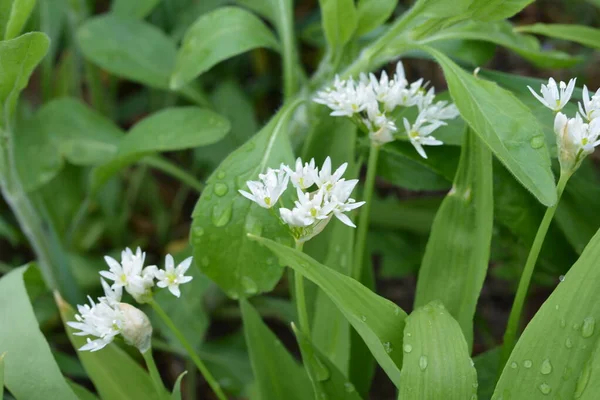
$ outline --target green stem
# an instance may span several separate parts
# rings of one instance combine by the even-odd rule
[[[298,89],[298,73],[297,69],[299,65],[298,61],[294,30],[293,25],[293,19],[292,8],[288,5],[292,3],[285,0],[278,0],[273,2],[275,12],[280,14],[280,17],[275,20],[279,21],[276,27],[282,43],[283,73],[284,95],[284,100],[288,100],[294,96]]]
[[[369,223],[370,208],[372,200],[377,169],[377,162],[380,149],[378,145],[372,144],[370,150],[367,168],[367,174],[363,194],[363,200],[366,202],[363,206],[360,211],[357,235],[355,245],[353,267],[351,276],[358,281],[361,276]]]
[[[156,156],[147,156],[138,162],[157,169],[179,180],[183,183],[194,189],[199,193],[204,189],[204,184],[199,181],[192,175],[187,172],[180,167],[164,158]]]
[[[310,327],[308,315],[306,305],[305,293],[304,288],[304,278],[298,271],[294,270],[295,296],[298,317],[300,329],[303,335],[308,338],[310,337]],[[295,250],[302,251],[303,243],[299,242],[296,242]]]
[[[174,323],[168,315],[156,301],[152,300],[150,304],[154,310],[159,316],[176,337],[177,339],[185,349],[190,357],[206,381],[220,400],[226,400],[227,398],[223,392],[219,384],[215,379],[202,361],[198,356],[192,345],[187,340],[180,330],[176,327]]]
[[[154,359],[152,352],[152,347],[146,351],[141,353],[145,361],[155,389],[160,398],[164,397],[165,389],[163,382],[161,378]]]
[[[561,173],[559,181],[557,185],[557,200],[555,204],[547,209],[538,229],[520,279],[504,336],[501,367],[502,368],[508,359],[515,345],[519,325],[523,308],[535,266],[546,235],[565,187],[571,175],[570,173]]]

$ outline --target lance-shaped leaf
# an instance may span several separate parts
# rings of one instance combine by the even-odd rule
[[[600,318],[600,304],[598,300],[598,288],[600,284],[600,270],[597,263],[600,258],[600,230],[592,239],[583,252],[581,256],[527,326],[505,366],[494,393],[495,397],[518,394],[519,398],[536,399],[556,398],[589,400],[596,399],[600,389],[600,329],[596,326]]]
[[[460,164],[451,190],[442,203],[434,221],[424,257],[419,273],[415,303],[416,308],[439,299],[451,314],[459,323],[470,348],[473,340],[473,319],[477,302],[487,271],[492,233],[493,219],[492,160],[490,151],[472,131],[468,130],[464,138]]]
[[[181,385],[183,377],[187,374],[187,371],[185,371],[179,375],[174,385],[174,387],[171,394],[171,400],[182,400]]]
[[[490,148],[494,154],[507,168],[523,186],[533,193],[540,202],[547,206],[553,205],[556,201],[555,181],[550,166],[550,160],[542,130],[534,116],[514,95],[493,83],[476,77],[463,70],[442,53],[430,48],[424,48],[438,60],[444,71],[451,95],[463,118]]]
[[[0,3],[0,38],[7,40],[17,37],[21,32],[23,27],[27,21],[36,3],[36,0],[2,0]]]
[[[77,398],[63,377],[50,349],[49,345],[41,331],[27,292],[24,275],[31,266],[25,266],[13,270],[0,279],[0,341],[0,354],[3,373],[3,383],[16,399],[43,399],[58,398],[68,400],[76,400]],[[35,377],[35,384],[32,384],[32,377]]]
[[[471,18],[484,21],[489,21],[500,20],[512,17],[513,16],[535,0],[472,0],[468,10]]]
[[[302,355],[303,361],[309,373],[309,377],[312,383],[316,398],[323,398],[335,400],[343,400],[347,399],[354,400],[360,400],[361,398],[354,386],[344,375],[331,360],[321,353],[306,336],[304,336],[296,326],[292,324]]]
[[[515,29],[519,32],[524,32],[542,35],[558,39],[561,39],[575,42],[591,48],[600,48],[600,30],[595,28],[580,25],[560,24],[546,24],[539,23],[531,25],[520,26]]]
[[[323,30],[329,46],[334,49],[345,45],[352,36],[357,26],[358,19],[356,10],[354,0],[319,0],[322,18]]]
[[[307,255],[289,247],[280,244],[266,238],[251,236],[254,240],[263,244],[279,257],[281,263],[289,266],[319,286],[339,308],[363,339],[380,365],[396,386],[400,388],[400,366],[402,362],[402,334],[406,315],[404,311],[390,301],[376,294],[355,280],[331,269],[317,262]]]
[[[264,128],[242,146],[228,156],[208,179],[207,185],[194,209],[191,238],[196,263],[204,273],[216,283],[232,298],[245,297],[271,290],[281,276],[283,271],[269,251],[248,240],[247,232],[285,239],[289,234],[269,211],[261,207],[239,194],[238,189],[248,190],[245,183],[249,180],[254,180],[269,167],[276,168],[283,162],[287,164],[293,163],[293,155],[286,129],[287,123],[298,102],[283,107]]]
[[[309,379],[304,370],[294,359],[279,340],[264,323],[256,310],[246,300],[242,300],[240,304],[242,312],[244,333],[248,347],[251,362],[260,399],[281,399],[300,400],[311,399],[312,391]]]
[[[398,0],[359,0],[356,5],[357,9],[357,23],[356,36],[360,36],[369,32],[377,28],[386,22],[386,21],[393,13],[398,4]]]
[[[402,385],[400,386],[399,399],[424,400],[465,400],[477,398],[477,374],[469,354],[468,348],[459,325],[439,302],[433,302],[412,312],[406,319],[406,326],[404,332],[404,359],[402,367]]]
[[[78,351],[77,354],[83,366],[102,399],[158,400],[162,398],[156,393],[151,379],[147,372],[138,364],[123,350],[113,343],[96,352],[84,351]],[[65,324],[69,321],[75,321],[75,313],[72,307],[61,298],[59,294],[55,294],[55,299],[68,337],[74,348],[78,349],[86,343],[85,337],[74,335],[75,330]]]
[[[180,88],[196,77],[220,62],[234,56],[255,48],[262,47],[278,49],[278,43],[270,29],[255,15],[241,8],[235,7],[221,7],[214,11],[200,16],[185,34],[181,47],[178,52],[175,67],[170,80],[170,88],[175,89]]]

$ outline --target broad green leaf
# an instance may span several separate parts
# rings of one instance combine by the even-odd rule
[[[46,34],[36,32],[32,32],[11,40],[0,41],[0,69],[2,72],[0,75],[0,103],[3,111],[0,115],[0,125],[6,129],[14,112],[21,91],[27,86],[30,75],[45,55],[49,46],[49,40]]]
[[[269,167],[276,168],[283,162],[287,164],[293,164],[293,155],[286,129],[288,120],[298,103],[296,102],[283,107],[271,120],[267,125],[246,143],[228,156],[207,180],[207,185],[194,209],[191,231],[191,242],[194,249],[194,257],[201,270],[224,290],[228,296],[235,298],[252,296],[272,289],[281,276],[283,271],[269,252],[248,239],[247,234],[249,232],[275,238],[286,238],[290,236],[276,218],[265,209],[245,198],[237,190],[247,190],[246,184],[247,180],[254,180]]]
[[[102,68],[118,76],[148,85],[154,88],[167,89],[169,78],[175,64],[176,46],[164,33],[154,26],[143,21],[110,14],[106,14],[88,19],[77,31],[76,35],[79,47],[87,59]]]
[[[477,373],[472,363],[467,345],[459,325],[441,303],[433,302],[413,311],[406,319],[406,326],[404,330],[404,360],[402,366],[402,382],[399,393],[399,399],[430,400],[464,400],[476,398],[477,392]]]
[[[600,30],[595,28],[579,25],[557,24],[549,24],[537,23],[532,25],[520,26],[516,28],[517,31],[542,35],[554,38],[566,40],[575,42],[591,48],[600,48]]]
[[[171,396],[171,400],[182,400],[181,387],[181,383],[183,378],[187,373],[187,371],[185,371],[179,375],[174,385],[173,392],[172,390]]]
[[[513,16],[535,0],[472,0],[471,4],[469,7],[469,11],[471,18],[478,20],[487,21],[502,20]]]
[[[478,386],[478,399],[491,399],[497,379],[500,361],[500,354],[501,348],[497,347],[486,351],[486,352],[480,354],[473,358],[475,369],[477,370]]]
[[[30,266],[24,266],[13,270],[0,279],[0,335],[0,354],[3,354],[4,384],[16,399],[41,400],[55,398],[70,400],[78,399],[63,377],[53,357],[49,346],[39,326],[25,286],[25,274]],[[34,385],[31,381],[32,377],[36,377]]]
[[[392,14],[398,3],[398,0],[359,0],[356,5],[357,17],[357,23],[356,36],[361,36],[383,25]]]
[[[315,393],[315,398],[325,398],[335,400],[342,400],[349,399],[360,400],[361,398],[352,384],[331,360],[317,349],[309,339],[305,336],[292,324],[293,329],[302,354],[302,359],[307,368]]]
[[[269,248],[279,258],[281,263],[289,266],[316,284],[325,292],[344,314],[348,320],[363,339],[380,365],[396,386],[400,387],[400,366],[402,362],[402,340],[401,333],[404,328],[404,322],[406,315],[398,306],[386,299],[379,296],[355,280],[331,269],[317,262],[305,254],[265,238],[252,236],[253,239]]]
[[[471,21],[451,28],[445,29],[436,34],[425,39],[421,43],[431,43],[453,39],[465,39],[489,42],[505,47],[515,52],[535,65],[544,68],[563,68],[571,66],[581,61],[581,58],[571,56],[565,52],[543,50],[535,37],[518,33],[510,22],[505,21],[485,22]]]
[[[419,13],[431,18],[442,18],[458,16],[465,14],[473,0],[418,0],[413,7],[419,11]]]
[[[178,52],[175,67],[170,79],[170,88],[175,89],[180,88],[215,65],[222,61],[255,48],[262,47],[278,49],[278,42],[268,27],[255,15],[241,8],[233,7],[223,7],[199,17],[197,21],[189,28],[184,37],[181,47]]]
[[[305,371],[294,359],[279,340],[264,323],[256,310],[245,300],[241,300],[240,304],[242,312],[244,333],[248,347],[252,366],[260,399],[279,399],[304,400],[312,398],[312,389]]]
[[[72,381],[68,380],[67,382],[79,400],[99,400],[98,397],[83,386]]]
[[[130,17],[140,19],[142,19],[149,15],[155,7],[159,4],[161,0],[113,0],[111,6],[111,11],[112,13],[122,17]]]
[[[93,177],[92,190],[97,190],[118,171],[148,155],[160,152],[174,151],[212,144],[223,138],[230,129],[230,124],[225,118],[210,110],[190,106],[166,108],[147,117],[135,125],[131,129],[118,143],[118,150],[114,157],[94,170]]]
[[[463,70],[441,53],[429,48],[428,51],[440,62],[449,85],[450,92],[463,118],[490,148],[494,154],[507,168],[525,188],[531,191],[542,204],[549,206],[556,202],[556,194],[554,178],[550,166],[550,160],[544,137],[540,127],[532,113],[515,96],[493,83],[473,76]]]
[[[0,0],[0,39],[7,40],[13,39],[20,34],[32,11],[36,3],[36,0]]]
[[[444,199],[434,221],[431,233],[419,272],[415,302],[415,307],[423,306],[435,300],[441,301],[449,312],[459,323],[469,348],[473,345],[473,321],[477,302],[488,268],[493,221],[492,159],[490,151],[472,131],[468,130],[462,148],[461,160],[452,189]]]
[[[598,263],[600,256],[600,232],[598,232],[586,247],[578,261],[573,265],[564,278],[527,326],[505,366],[494,393],[495,396],[517,394],[519,398],[538,399],[554,398],[592,400],[596,398],[600,388],[600,381],[597,375],[600,368],[600,355],[598,349],[600,334],[597,324],[600,319],[600,304],[597,297],[600,274]]]
[[[115,344],[110,344],[98,352],[77,351],[77,355],[102,399],[159,400],[151,379],[147,372],[124,351]],[[74,321],[75,312],[72,307],[63,300],[58,293],[54,296],[68,337],[74,348],[78,349],[86,343],[85,337],[73,335],[74,330],[66,325],[66,321]]]
[[[319,0],[323,29],[328,45],[333,49],[338,49],[345,45],[352,37],[357,27],[358,19],[357,11],[353,0]]]

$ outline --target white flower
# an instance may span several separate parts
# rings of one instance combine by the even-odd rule
[[[297,188],[297,193],[298,199],[295,203],[295,207],[291,210],[284,208],[280,208],[280,214],[284,222],[290,226],[295,227],[306,227],[312,225],[318,220],[323,220],[329,218],[324,202],[326,192],[326,188],[322,188],[313,194],[305,193],[301,190]]]
[[[318,92],[313,101],[328,106],[332,111],[330,115],[335,116],[346,116],[350,117],[366,109],[369,103],[376,101],[371,87],[366,82],[362,81],[356,82],[351,78],[347,80],[341,80],[336,75],[333,87]]]
[[[542,96],[538,95],[529,85],[528,87],[531,93],[545,106],[556,112],[560,111],[569,101],[575,87],[576,78],[569,81],[568,85],[562,81],[557,85],[556,81],[550,77],[547,85],[541,85],[541,92]]]
[[[346,181],[342,178],[335,186],[331,192],[329,200],[328,206],[336,217],[342,222],[347,225],[355,228],[356,226],[345,213],[355,209],[365,204],[365,201],[357,202],[349,196],[359,181],[356,179]]]
[[[314,171],[314,180],[319,188],[325,187],[329,191],[343,175],[347,168],[348,164],[349,163],[345,163],[338,167],[332,175],[331,170],[332,170],[330,157],[328,156],[325,160],[321,168]]]
[[[438,102],[429,104],[428,106],[421,109],[420,115],[421,119],[428,120],[428,121],[453,119],[459,116],[460,114],[457,107],[453,103],[449,104],[445,101],[438,101]]]
[[[156,270],[156,266],[149,266],[144,269],[145,253],[138,247],[135,254],[128,248],[122,251],[120,263],[111,257],[105,256],[105,260],[109,267],[109,271],[100,271],[100,275],[114,282],[111,288],[118,290],[124,288],[127,292],[133,296],[135,300],[141,303],[147,302],[151,293],[151,289],[154,284],[154,274]]]
[[[303,167],[301,158],[297,158],[294,170],[284,165],[284,168],[288,174],[292,183],[294,187],[302,189],[306,189],[310,187],[314,184],[314,179],[317,170],[315,166],[315,162],[314,157],[309,163],[305,163]]]
[[[590,124],[584,123],[579,113],[573,118],[567,118],[565,114],[558,112],[555,118],[554,125],[554,129],[557,136],[557,143],[559,150],[559,161],[563,170],[572,171],[576,169],[585,156],[592,153],[596,146],[600,145],[600,119],[594,119]]]
[[[588,89],[584,84],[582,96],[583,94],[583,106],[582,103],[578,103],[580,115],[589,122],[596,118],[600,115],[600,90],[599,88],[590,100]]]
[[[269,168],[265,174],[260,174],[259,177],[260,181],[248,181],[247,185],[251,192],[251,193],[241,190],[238,192],[245,197],[253,201],[264,208],[271,208],[276,204],[280,197],[287,188],[289,180],[289,176],[282,164],[281,169],[273,169]]]
[[[378,108],[374,107],[368,107],[367,112],[368,118],[362,120],[369,130],[369,137],[373,143],[380,145],[394,141],[394,134],[397,130],[396,126],[393,120],[389,119],[384,113],[380,112]]]
[[[434,146],[443,144],[443,142],[434,138],[430,134],[445,123],[441,121],[433,121],[427,125],[423,125],[429,121],[418,117],[417,120],[412,126],[405,117],[403,121],[406,132],[411,143],[423,158],[428,158],[423,148],[424,145]]]
[[[157,284],[158,287],[163,288],[167,287],[171,293],[177,297],[180,297],[180,292],[179,285],[192,281],[193,277],[185,275],[190,266],[192,261],[192,257],[189,257],[184,260],[176,267],[175,266],[173,257],[168,253],[165,259],[165,270],[159,270],[156,272]]]

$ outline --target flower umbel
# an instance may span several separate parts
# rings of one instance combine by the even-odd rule
[[[138,247],[135,254],[128,248],[122,251],[120,263],[111,257],[105,255],[105,260],[109,267],[109,271],[100,271],[100,275],[114,282],[112,285],[113,289],[125,288],[125,290],[135,298],[137,302],[143,303],[149,300],[148,296],[151,292],[151,289],[154,284],[154,274],[157,270],[157,266],[149,266],[144,268],[145,253]]]

